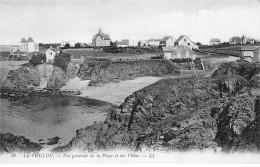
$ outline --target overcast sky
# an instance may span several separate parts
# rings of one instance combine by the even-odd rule
[[[207,43],[212,38],[219,38],[223,41],[227,41],[231,36],[240,36],[244,35],[260,39],[260,0],[0,0],[0,44],[17,44],[23,36],[27,38],[30,36],[37,42],[44,43],[50,43],[61,42],[61,40],[72,40],[89,43],[94,35],[101,26],[105,33],[108,33],[113,41],[126,38],[130,39],[139,40],[153,38],[161,38],[166,35],[172,35],[176,38],[180,35],[184,34],[188,36],[195,42]]]

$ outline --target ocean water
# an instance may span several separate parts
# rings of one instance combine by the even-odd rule
[[[76,134],[76,129],[84,128],[94,123],[95,122],[104,121],[107,115],[107,111],[112,105],[109,103],[92,99],[73,96],[55,95],[40,96],[34,95],[28,95],[30,96],[23,97],[19,99],[13,100],[5,98],[0,98],[0,133],[12,132],[15,135],[20,135],[25,137],[35,142],[42,143],[46,143],[48,138],[52,138],[56,136],[62,138],[59,143],[54,146],[67,144]]]

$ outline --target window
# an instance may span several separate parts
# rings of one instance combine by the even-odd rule
[[[186,38],[184,38],[185,43],[186,42]]]
[[[188,43],[188,46],[190,46],[190,43]]]

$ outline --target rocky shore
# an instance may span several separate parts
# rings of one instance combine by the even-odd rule
[[[224,63],[213,73],[212,77],[202,78],[169,78],[160,80],[153,84],[135,92],[127,97],[119,107],[110,109],[106,120],[81,129],[77,130],[76,135],[68,144],[54,148],[52,152],[83,151],[125,149],[135,151],[140,150],[142,151],[151,150],[167,152],[178,151],[202,151],[225,152],[229,153],[236,152],[260,152],[259,131],[260,96],[259,87],[259,69],[257,65],[253,63]],[[94,72],[90,70],[91,77]],[[99,74],[96,78],[102,77]]]
[[[42,148],[42,146],[40,144],[32,142],[28,139],[27,139],[22,136],[16,136],[11,133],[0,133],[0,154],[2,153],[19,152],[37,152],[41,150]]]
[[[52,152],[60,152],[76,150],[82,151],[123,149],[132,150],[156,150],[168,152],[171,151],[201,151],[210,150],[216,152],[259,152],[259,102],[260,97],[256,93],[252,95],[252,78],[256,78],[257,71],[246,71],[243,73],[236,71],[246,64],[235,64],[230,63],[229,65],[224,64],[215,72],[212,78],[200,78],[194,79],[190,78],[184,79],[164,79],[157,82],[128,96],[122,104],[116,109],[111,109],[104,123],[98,123],[83,129],[78,130],[76,136],[66,145],[55,148]],[[232,73],[223,73],[219,71],[228,71],[233,64],[237,67]]]

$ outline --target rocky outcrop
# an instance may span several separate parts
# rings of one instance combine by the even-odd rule
[[[0,133],[0,153],[4,153],[19,152],[37,152],[41,150],[42,148],[43,147],[39,144],[31,142],[30,140],[25,138],[22,136],[16,136],[11,133]]]
[[[23,91],[28,89],[32,87],[36,87],[40,85],[40,74],[37,68],[35,68],[31,66],[23,66],[18,69],[14,70],[10,70],[6,79],[2,82],[1,87],[1,88],[13,90],[18,91]]]
[[[260,65],[256,63],[245,63],[231,62],[229,63],[224,63],[220,65],[218,69],[214,72],[212,76],[215,77],[221,76],[225,76],[238,75],[243,77],[248,81],[250,81],[252,78],[254,76],[260,72]]]
[[[52,75],[49,80],[47,84],[47,88],[50,89],[58,89],[65,85],[68,80],[69,79],[75,77],[76,77],[78,71],[78,67],[73,64],[74,63],[69,63],[67,68],[66,71],[64,71],[58,67],[54,67],[54,69]]]
[[[18,69],[14,70],[10,70],[8,75],[0,84],[1,89],[5,89],[15,91],[25,91],[31,88],[41,88],[58,89],[63,86],[64,86],[68,79],[72,78],[77,76],[77,73],[79,69],[79,66],[72,64],[74,63],[69,63],[67,68],[65,72],[59,68],[49,64],[42,64],[35,67],[28,65],[30,66],[23,66]]]
[[[83,129],[77,130],[76,135],[67,145],[57,147],[52,150],[54,152],[66,152],[74,150],[86,151],[92,151],[97,149],[95,143],[97,135],[101,128],[103,124],[101,123],[94,123],[94,124]]]
[[[84,63],[82,64],[81,65],[78,75],[81,79],[88,80],[92,80],[103,83],[111,82],[115,82],[121,80],[126,80],[133,79],[137,77],[150,76],[157,76],[174,75],[178,75],[178,67],[168,60],[149,60],[127,61],[123,61],[111,62],[110,60],[106,59],[86,59]]]
[[[130,95],[117,109],[111,109],[104,123],[97,124],[78,131],[76,136],[68,145],[54,149],[56,151],[70,151],[74,149],[83,151],[98,150],[128,149],[133,150],[149,150],[172,151],[202,151],[206,150],[231,152],[236,151],[248,151],[255,150],[259,151],[259,113],[260,99],[250,94],[250,85],[244,77],[236,75],[231,75],[211,78],[191,79],[163,79]]]

